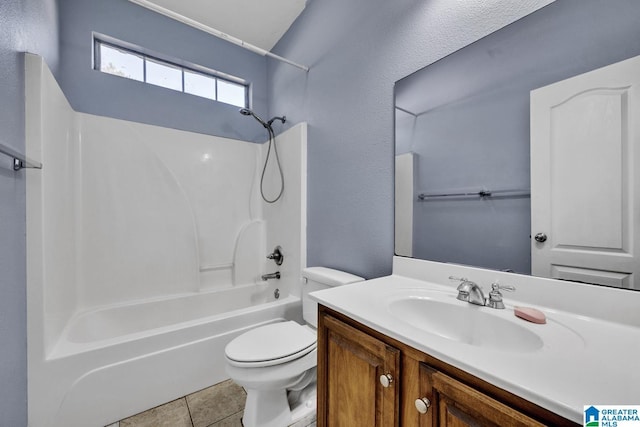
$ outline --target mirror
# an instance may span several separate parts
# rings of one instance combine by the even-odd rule
[[[531,174],[538,170],[531,163],[530,92],[534,90],[640,55],[640,2],[630,0],[557,1],[396,82],[395,89],[396,201],[396,255],[528,274],[532,274],[532,258],[540,248],[550,245],[557,233],[544,240],[550,230],[532,230],[532,200],[537,200],[539,192],[532,192]],[[630,288],[640,288],[640,281],[634,286],[631,271],[608,271],[594,254],[604,256],[619,249],[594,250],[588,266],[565,268],[553,267],[550,272],[538,273],[534,264],[534,275]],[[588,219],[580,223],[600,226],[605,222],[589,222],[590,209],[582,209],[580,216]],[[630,246],[627,237],[621,247],[623,252]],[[624,226],[633,229],[633,220]],[[586,225],[580,232],[589,233]]]

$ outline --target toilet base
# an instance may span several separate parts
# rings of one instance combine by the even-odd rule
[[[247,390],[247,398],[242,419],[242,425],[245,427],[287,427],[305,418],[310,417],[316,412],[316,381],[299,391],[269,390]]]
[[[285,390],[247,390],[247,397],[242,422],[244,427],[285,427],[290,425],[292,420],[292,415],[287,398],[287,394]]]
[[[308,419],[309,423],[302,424],[305,426],[315,419],[317,404],[317,388],[315,382],[300,392],[295,403],[290,403],[291,413],[291,424],[295,424],[304,419]],[[291,399],[291,392],[289,396]]]

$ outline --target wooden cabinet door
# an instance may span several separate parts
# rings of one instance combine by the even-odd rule
[[[322,313],[319,319],[318,340],[318,425],[325,427],[391,427],[399,425],[399,399],[400,351],[328,315]],[[391,381],[387,388],[382,385],[379,377],[384,375],[390,375]]]
[[[477,426],[514,427],[543,426],[544,425],[518,411],[505,405],[490,397],[432,368],[425,364],[421,364],[420,371],[420,387],[421,397],[426,397],[430,402],[430,406],[426,414],[420,416],[420,427],[434,427],[438,426],[457,427]]]

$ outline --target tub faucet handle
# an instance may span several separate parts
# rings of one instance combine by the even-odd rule
[[[284,257],[282,253],[282,249],[280,246],[276,246],[273,251],[273,252],[267,255],[267,259],[273,259],[277,266],[282,265],[284,258]]]

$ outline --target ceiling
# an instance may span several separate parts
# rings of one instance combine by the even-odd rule
[[[180,20],[176,15],[195,21],[199,24],[223,32],[252,45],[268,51],[277,43],[304,9],[306,4],[306,0],[165,0],[129,0],[135,3],[156,11],[163,9],[170,11],[172,15]]]

